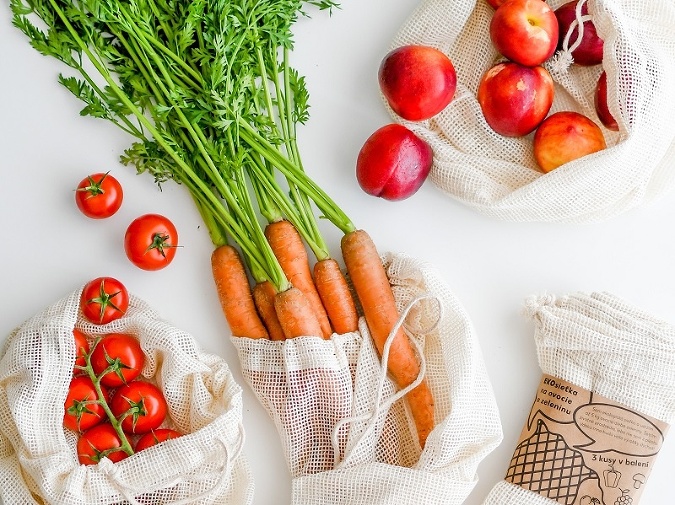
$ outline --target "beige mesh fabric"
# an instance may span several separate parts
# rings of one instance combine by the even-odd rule
[[[383,259],[400,311],[405,317],[404,327],[422,349],[427,378],[436,402],[436,427],[421,450],[405,403],[387,376],[362,318],[358,332],[334,336],[329,340],[309,336],[281,342],[231,338],[238,351],[244,376],[276,424],[293,479],[292,504],[350,505],[463,503],[477,482],[477,466],[501,441],[501,426],[495,401],[474,330],[464,310],[433,268],[408,256],[388,254]]]
[[[406,125],[432,145],[435,159],[429,179],[446,194],[484,213],[503,220],[587,222],[605,219],[661,196],[675,186],[675,96],[675,3],[637,0],[588,0],[587,5],[598,33],[604,40],[604,64],[591,67],[567,66],[551,61],[547,65],[556,83],[552,113],[561,110],[573,110],[585,114],[601,126],[594,109],[594,89],[601,71],[607,71],[609,107],[621,127],[618,133],[603,128],[608,149],[569,163],[547,174],[539,172],[532,153],[532,134],[521,138],[505,138],[492,131],[483,118],[476,96],[479,82],[484,72],[500,59],[489,38],[489,24],[494,11],[485,0],[424,0],[401,28],[392,43],[392,48],[407,44],[422,44],[437,47],[452,59],[458,75],[458,86],[454,100],[446,109],[432,119],[419,123],[405,122],[392,113],[393,119]],[[555,9],[568,0],[549,0],[549,5]]]
[[[674,327],[610,294],[604,293],[576,294],[557,299],[552,296],[535,297],[528,300],[526,311],[535,322],[535,338],[540,366],[543,372],[562,379],[624,405],[629,408],[670,424],[675,417],[675,333]],[[502,480],[494,487],[485,501],[484,505],[554,505],[558,502]]]
[[[0,501],[6,505],[44,503],[66,505],[145,504],[246,504],[252,502],[253,486],[249,466],[241,450],[243,442],[241,389],[234,381],[224,359],[202,352],[193,337],[163,321],[146,303],[132,296],[128,313],[121,319],[99,327],[85,322],[79,312],[79,290],[54,304],[13,331],[0,351]],[[146,378],[155,381],[163,390],[168,403],[170,420],[165,425],[181,432],[183,436],[135,454],[115,464],[106,459],[93,466],[79,465],[75,452],[76,435],[63,427],[64,404],[75,358],[74,326],[91,336],[112,332],[130,333],[138,337],[147,358],[142,374]]]

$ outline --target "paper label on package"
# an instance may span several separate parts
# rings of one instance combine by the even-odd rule
[[[668,428],[666,423],[632,410],[615,402],[565,381],[545,374],[538,389],[533,406],[512,458],[505,480],[565,505],[637,505]]]

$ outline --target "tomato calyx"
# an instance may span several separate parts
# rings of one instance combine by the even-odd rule
[[[141,397],[138,401],[133,401],[130,397],[123,396],[124,400],[129,404],[129,409],[119,417],[119,421],[122,422],[127,418],[130,417],[132,418],[132,431],[135,432],[138,419],[148,414],[145,407],[144,398],[145,397]]]
[[[101,450],[96,447],[91,441],[87,440],[87,442],[91,449],[93,454],[89,455],[86,455],[86,457],[95,463],[99,462],[104,458],[109,456],[110,454],[121,451],[126,452],[122,447],[114,447],[109,449]]]
[[[104,350],[104,354],[106,361],[108,365],[103,371],[100,375],[102,377],[110,373],[114,373],[125,385],[127,382],[126,378],[121,370],[133,368],[123,362],[119,356],[113,358]]]
[[[106,172],[97,182],[91,175],[87,176],[88,184],[87,186],[80,187],[75,190],[79,192],[84,192],[88,193],[87,198],[91,198],[100,195],[105,194],[105,191],[102,186],[104,180],[108,176],[109,172]]]
[[[101,405],[101,403],[98,399],[92,400],[86,399],[88,400],[73,400],[73,404],[66,410],[68,414],[75,417],[79,428],[82,417],[86,414],[93,415],[98,417],[99,415],[97,411],[91,409],[89,405]]]
[[[158,233],[153,234],[151,243],[144,252],[147,253],[155,249],[162,255],[165,259],[166,257],[165,249],[170,248],[174,248],[179,247],[168,242],[170,239],[170,235],[165,232],[164,234]]]
[[[113,302],[113,298],[120,294],[121,290],[116,291],[112,293],[107,293],[105,289],[105,281],[106,280],[102,279],[100,284],[99,293],[98,297],[89,298],[86,302],[88,304],[99,304],[100,308],[99,313],[100,321],[103,321],[105,314],[107,308],[110,307],[121,313],[125,312]]]

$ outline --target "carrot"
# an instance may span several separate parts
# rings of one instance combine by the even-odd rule
[[[263,281],[256,284],[253,289],[253,296],[256,308],[267,330],[271,340],[285,340],[284,333],[277,316],[274,306],[275,295],[277,294],[274,285],[268,281]]]
[[[393,293],[387,276],[376,248],[368,234],[362,230],[357,230],[344,235],[341,242],[342,252],[346,267],[360,303],[374,343],[378,351],[382,355],[386,340],[399,317]],[[403,331],[399,329],[392,341],[389,353],[388,370],[400,388],[405,388],[416,380],[420,372],[420,364],[411,343]],[[405,396],[416,426],[419,441],[423,448],[429,432],[433,429],[434,415],[434,402],[427,381],[424,381]]]
[[[256,338],[268,338],[268,334],[255,308],[247,274],[238,252],[234,247],[227,245],[221,245],[214,250],[211,257],[212,272],[221,306],[233,336]]]
[[[321,325],[316,317],[314,309],[307,298],[302,291],[295,287],[291,287],[285,291],[280,292],[276,294],[274,304],[277,316],[286,338],[290,339],[295,337],[312,335],[321,336]]]
[[[327,258],[314,264],[314,281],[322,303],[325,308],[334,331],[340,334],[352,332],[358,330],[358,316],[355,304],[350,289],[337,261],[331,258]]]
[[[265,235],[274,254],[292,286],[302,291],[315,311],[316,317],[320,324],[321,329],[320,336],[327,339],[331,336],[332,330],[328,316],[317,291],[312,276],[307,253],[301,237],[294,225],[289,220],[280,220],[268,224],[265,229]]]

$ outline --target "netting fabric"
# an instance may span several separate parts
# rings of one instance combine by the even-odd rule
[[[543,373],[559,378],[616,402],[628,408],[670,424],[675,418],[675,327],[609,293],[580,293],[558,298],[548,295],[529,299],[526,305],[527,314],[535,321],[535,339],[540,367]],[[576,493],[570,479],[577,485],[592,472],[583,463],[577,451],[565,446],[560,437],[539,426],[533,440],[524,441],[514,452],[514,459],[524,452],[537,452],[537,461],[544,464],[549,460],[568,458],[567,467],[572,474],[566,476],[564,489],[566,494],[549,494],[545,496],[505,481],[498,482],[485,500],[484,505],[551,505],[565,502]],[[516,482],[529,485],[532,476],[517,476]]]
[[[406,332],[419,346],[427,379],[435,399],[435,428],[421,449],[405,402],[384,369],[363,318],[357,332],[332,336],[329,341],[310,336],[279,342],[232,337],[237,348],[244,376],[276,424],[292,477],[292,503],[297,505],[378,504],[461,504],[476,484],[478,463],[501,442],[501,424],[475,332],[465,311],[435,270],[427,264],[401,254],[387,254],[383,258]]]
[[[648,2],[640,0],[587,0],[587,7],[598,34],[604,41],[603,63],[596,66],[562,65],[561,53],[546,64],[555,82],[554,101],[550,113],[569,109],[584,114],[601,126],[594,105],[595,87],[601,72],[606,70],[609,108],[619,126],[619,133],[603,128],[607,149],[568,163],[547,174],[538,170],[533,154],[532,135],[516,138],[504,137],[494,132],[486,123],[476,97],[482,75],[501,58],[489,39],[489,26],[494,10],[485,0],[423,0],[400,29],[391,45],[422,44],[438,48],[451,58],[459,77],[455,98],[445,110],[429,120],[417,123],[402,120],[392,113],[393,119],[404,124],[431,144],[435,161],[429,179],[447,195],[479,211],[500,219],[518,221],[592,222],[606,219],[663,195],[675,186],[675,98],[675,29],[675,3],[666,1]],[[548,4],[555,10],[568,0],[549,0]]]
[[[78,290],[55,303],[17,328],[7,337],[0,351],[0,502],[7,504],[107,505],[112,504],[246,504],[252,502],[253,484],[250,469],[241,449],[243,441],[241,389],[234,381],[223,358],[202,351],[192,336],[164,321],[143,301],[132,295],[125,317],[101,326],[89,324],[81,316]],[[73,327],[91,336],[113,333],[128,333],[137,337],[146,356],[142,377],[159,385],[167,401],[169,414],[164,426],[179,430],[184,435],[139,452],[113,465],[106,457],[97,465],[85,466],[78,463],[75,447],[77,435],[63,427],[64,403],[73,371],[76,354]]]

